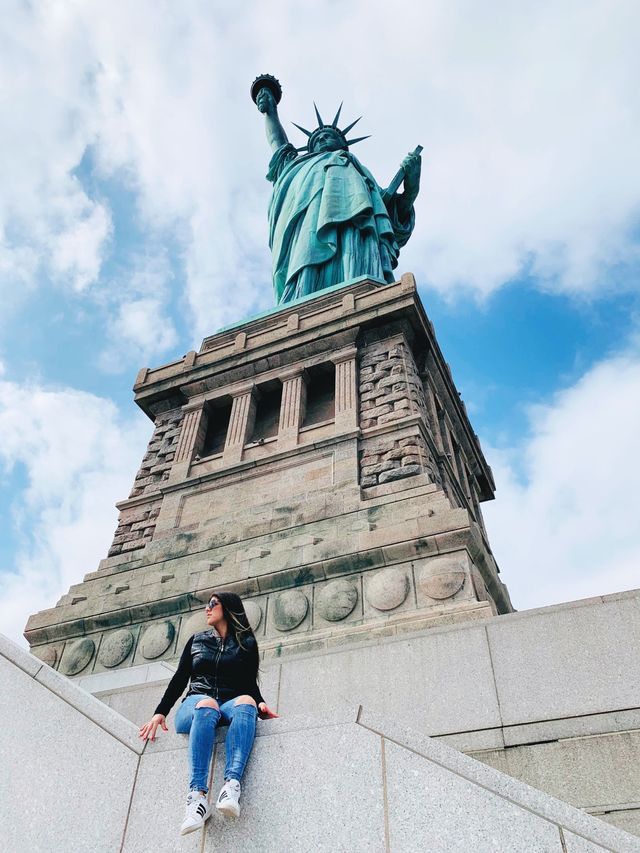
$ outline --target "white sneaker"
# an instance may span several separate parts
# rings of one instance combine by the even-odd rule
[[[239,800],[241,792],[240,782],[236,780],[227,780],[224,784],[221,790],[216,803],[216,809],[227,816],[238,817],[240,814],[240,809]]]
[[[180,834],[184,835],[197,830],[203,827],[205,822],[211,813],[211,808],[206,797],[198,791],[190,791],[187,800],[185,816],[180,829]]]

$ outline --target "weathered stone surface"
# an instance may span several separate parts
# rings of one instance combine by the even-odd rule
[[[321,616],[328,621],[337,622],[347,617],[354,609],[358,599],[358,592],[353,583],[344,579],[337,579],[323,586],[316,597],[316,608]]]
[[[108,668],[116,667],[125,660],[132,650],[134,639],[132,632],[127,629],[121,629],[107,635],[102,641],[98,655],[98,659],[101,664]]]
[[[396,744],[385,740],[385,762],[387,771],[389,830],[389,848],[396,853],[408,853],[419,850],[468,853],[469,849],[481,853],[497,850],[506,853],[523,853],[527,851],[540,851],[546,853],[563,853],[557,826],[508,801],[498,798],[490,792]],[[434,832],[436,821],[440,831]]]
[[[0,761],[3,771],[0,775],[0,847],[8,853],[44,853],[48,851],[110,851],[119,849],[124,828],[138,760],[138,756],[111,733],[42,684],[0,657],[0,711],[4,723],[0,736]],[[37,807],[25,816],[25,792],[34,786],[34,768],[37,768]],[[68,815],[77,813],[79,801],[83,803],[83,819],[70,821]],[[118,715],[103,706],[104,714],[116,725]],[[119,724],[134,733],[134,726],[119,718]],[[101,704],[92,697],[87,697],[91,705]],[[81,696],[83,691],[73,688]]]
[[[551,608],[516,624],[509,620],[495,620],[487,630],[496,665],[496,679],[505,723],[520,722],[537,719],[553,719],[574,714],[600,713],[624,707],[638,707],[638,686],[640,682],[640,657],[636,653],[640,643],[640,599],[631,596],[622,600],[607,599],[599,607],[577,606],[562,610]],[[527,672],[527,690],[522,689],[518,675]],[[611,650],[615,650],[615,662],[612,666]],[[625,672],[625,678],[621,680],[618,672]]]
[[[508,749],[479,754],[479,759],[536,788],[544,790],[566,802],[591,809],[599,807],[603,809],[623,803],[637,802],[640,791],[640,731],[620,732],[614,736],[608,735],[569,738],[542,744],[516,746]]]
[[[394,465],[392,461],[386,461],[381,463],[372,465],[367,465],[363,466],[361,470],[363,476],[369,476],[379,474],[383,472],[388,471],[394,468]]]
[[[399,480],[413,475],[422,473],[422,468],[418,465],[408,465],[386,471],[380,474],[378,479],[380,484]]]
[[[165,653],[173,641],[175,636],[175,628],[173,623],[169,620],[161,622],[156,622],[151,624],[145,629],[140,643],[140,647],[142,655],[145,659],[154,659]]]
[[[61,667],[64,674],[72,676],[81,672],[88,666],[92,659],[95,649],[95,644],[93,640],[89,638],[84,638],[68,643],[65,647]]]
[[[243,781],[243,813],[238,821],[226,820],[217,812],[207,821],[203,849],[205,853],[216,853],[221,850],[248,853],[275,853],[279,851],[313,851],[317,853],[381,853],[385,850],[384,831],[384,797],[380,772],[381,762],[380,739],[354,723],[310,729],[311,721],[298,720],[299,731],[292,720],[292,730],[269,733],[269,723],[260,724],[259,733],[247,773]],[[217,793],[222,783],[223,760],[221,755],[214,768],[212,790]],[[323,771],[329,756],[334,756],[335,778],[323,780]],[[341,803],[339,820],[327,820],[337,802]],[[277,806],[284,798],[288,804],[286,811]],[[316,778],[311,788],[309,772]]]
[[[254,633],[257,630],[261,623],[262,619],[262,609],[258,603],[249,599],[248,601],[244,601],[244,605],[248,620]]]
[[[434,572],[428,563],[421,569],[417,583],[421,591],[430,598],[437,600],[443,600],[454,596],[463,586],[466,575],[464,569],[460,568],[456,570],[441,570]]]
[[[376,419],[383,415],[390,413],[392,409],[391,403],[378,406],[374,407],[367,411],[367,417],[372,419]]]
[[[53,668],[55,667],[59,657],[59,649],[55,646],[46,646],[44,647],[34,649],[32,653],[44,663]]]
[[[600,845],[596,844],[565,829],[563,832],[564,848],[567,853],[605,853],[606,849]]]
[[[409,581],[406,573],[403,569],[387,568],[375,573],[374,577],[366,579],[366,596],[369,603],[375,608],[380,611],[392,610],[401,605],[406,598],[409,588]]]
[[[166,851],[170,853],[199,853],[201,846],[201,831],[181,838],[178,832],[184,816],[185,799],[189,776],[188,752],[186,748],[188,740],[186,736],[173,735],[177,749],[149,752],[142,757],[139,768],[123,845],[122,853],[149,853],[153,851]],[[154,804],[152,818],[149,812],[150,803]],[[164,733],[158,737],[158,746],[162,745],[161,739]],[[162,807],[157,808],[160,800]]]
[[[292,630],[301,624],[308,612],[309,604],[307,597],[301,592],[297,590],[291,590],[278,594],[275,600],[274,617],[274,623],[278,630],[283,631],[288,631]]]

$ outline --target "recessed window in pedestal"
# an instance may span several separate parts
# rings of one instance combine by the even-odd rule
[[[223,453],[229,424],[232,405],[232,400],[230,396],[219,400],[209,402],[206,413],[208,422],[204,443],[200,455],[204,457]]]
[[[302,425],[303,427],[310,426],[335,419],[335,366],[332,361],[307,369],[306,386],[306,401],[305,414]]]
[[[282,395],[282,384],[278,379],[258,386],[256,398],[256,408],[253,428],[246,443],[254,443],[271,438],[276,437],[278,433]]]

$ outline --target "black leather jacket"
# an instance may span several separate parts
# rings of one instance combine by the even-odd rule
[[[213,697],[221,704],[240,695],[250,695],[258,704],[264,701],[257,684],[258,654],[257,644],[253,635],[243,638],[241,646],[236,639],[229,634],[223,642],[215,630],[209,629],[192,636],[185,646],[177,669],[155,711],[166,716],[182,693],[190,680],[189,690],[186,695],[201,695]]]

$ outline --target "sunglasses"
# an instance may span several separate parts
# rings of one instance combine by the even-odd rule
[[[218,598],[212,597],[206,606],[206,609],[211,610],[221,603]]]

